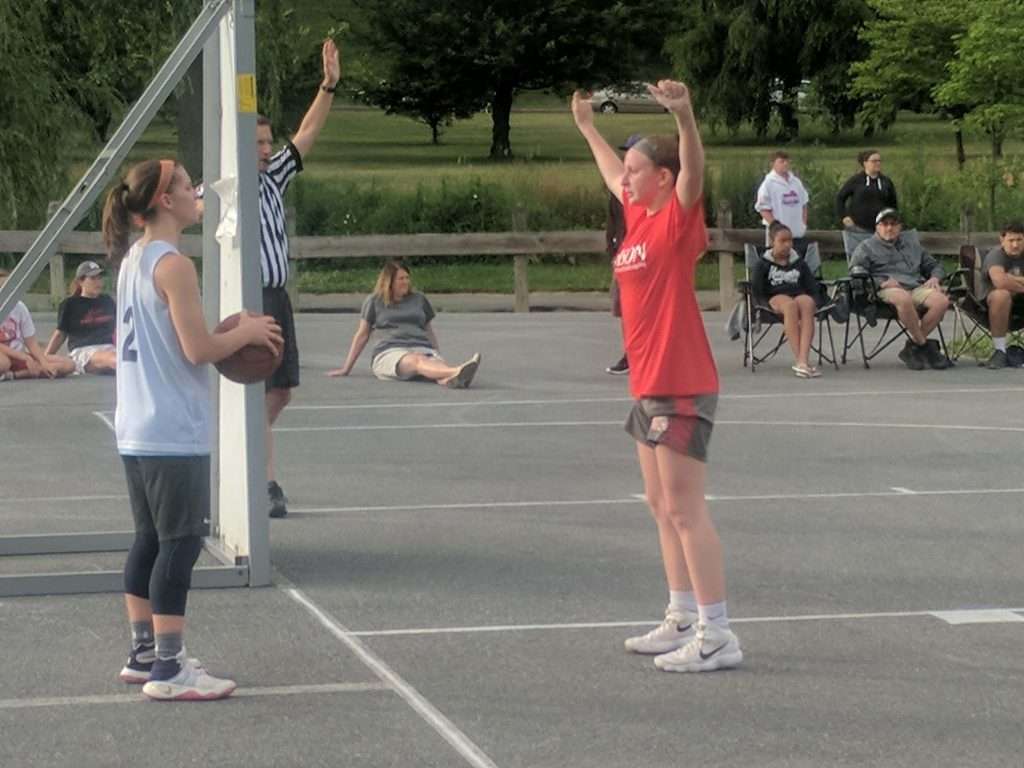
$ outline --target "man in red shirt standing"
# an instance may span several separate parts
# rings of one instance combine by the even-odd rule
[[[673,115],[679,136],[649,136],[633,145],[622,160],[597,131],[588,95],[578,91],[573,95],[572,110],[576,125],[587,142],[609,191],[623,203],[627,232],[613,263],[620,294],[626,353],[630,364],[630,390],[635,402],[625,427],[636,440],[646,496],[655,520],[670,594],[664,622],[649,633],[625,641],[627,651],[655,655],[655,665],[664,671],[695,672],[734,667],[743,660],[738,640],[728,625],[722,548],[705,500],[706,459],[719,387],[718,376],[694,290],[694,266],[707,245],[703,206],[704,153],[688,90],[682,83],[664,80],[648,87],[653,97]]]

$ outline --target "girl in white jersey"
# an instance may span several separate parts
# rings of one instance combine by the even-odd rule
[[[103,215],[103,233],[111,263],[120,266],[117,296],[117,404],[115,421],[118,449],[124,462],[136,533],[125,567],[126,606],[132,634],[132,652],[120,675],[122,681],[143,684],[143,693],[155,699],[200,700],[223,698],[236,689],[233,681],[214,677],[184,653],[185,610],[192,569],[200,552],[209,521],[209,390],[206,364],[219,361],[250,343],[278,349],[282,342],[279,328],[272,318],[245,314],[235,330],[211,336],[205,325],[196,271],[191,261],[177,251],[181,231],[200,220],[193,184],[184,168],[169,159],[139,163],[109,192]],[[143,229],[143,235],[129,247],[132,224]]]

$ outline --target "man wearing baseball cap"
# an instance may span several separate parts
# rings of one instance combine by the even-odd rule
[[[936,341],[929,341],[928,336],[939,324],[949,306],[949,299],[939,286],[944,273],[940,262],[925,251],[917,240],[905,237],[902,232],[902,218],[895,208],[885,208],[877,214],[875,221],[875,234],[857,247],[850,260],[851,271],[857,268],[865,269],[875,283],[880,300],[892,305],[909,338],[898,357],[912,370],[943,369],[949,366],[949,361],[941,351]]]

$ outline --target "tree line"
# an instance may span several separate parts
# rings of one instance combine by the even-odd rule
[[[1024,61],[1014,45],[1024,34],[1024,0],[680,0],[674,3],[634,0],[451,0],[258,0],[257,5],[257,73],[261,110],[271,117],[279,134],[293,127],[317,83],[316,42],[328,30],[341,44],[346,85],[352,98],[424,122],[436,144],[449,124],[487,109],[492,119],[490,158],[513,157],[511,109],[518,93],[542,89],[565,95],[575,87],[596,87],[673,73],[690,83],[702,120],[735,129],[749,124],[760,138],[783,142],[799,137],[801,116],[813,109],[837,132],[860,123],[867,134],[887,128],[904,109],[949,119],[959,161],[964,162],[962,130],[965,126],[987,132],[995,159],[1001,157],[1003,142],[1024,120]],[[46,202],[64,183],[73,147],[102,143],[201,8],[202,0],[0,0],[0,155],[0,227],[37,223]],[[164,110],[175,121],[184,155],[198,150],[200,71],[195,66]],[[313,16],[327,27],[312,29]]]

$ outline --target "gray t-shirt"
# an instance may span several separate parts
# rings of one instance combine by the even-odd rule
[[[1000,246],[996,246],[986,254],[983,261],[981,287],[982,294],[980,298],[985,298],[994,287],[989,271],[992,266],[1001,266],[1008,274],[1024,278],[1024,255],[1017,258],[1010,258]]]
[[[414,292],[407,295],[399,302],[387,306],[376,294],[372,294],[364,301],[361,311],[361,316],[370,326],[372,330],[381,332],[382,338],[374,348],[371,359],[388,349],[395,348],[418,347],[434,348],[425,328],[435,316],[435,312],[427,298],[423,294]]]

